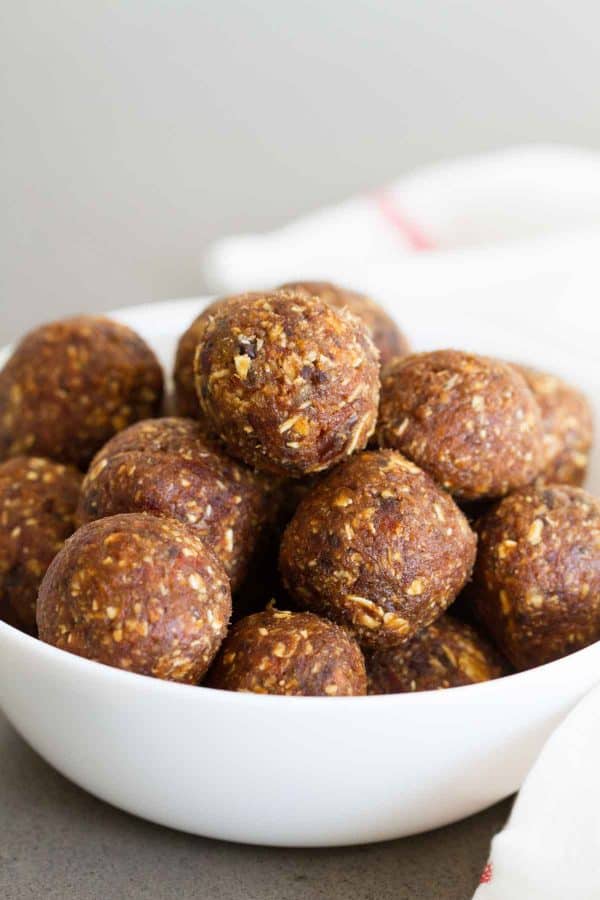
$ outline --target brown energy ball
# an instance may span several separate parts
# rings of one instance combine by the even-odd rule
[[[600,501],[575,486],[530,486],[507,497],[478,522],[479,552],[472,583],[467,592],[479,619],[507,658],[519,669],[526,669],[561,657],[600,639]]]
[[[272,517],[274,503],[269,486],[263,478],[225,455],[217,445],[206,438],[199,423],[190,419],[162,418],[137,423],[115,436],[96,456],[84,480],[78,512],[79,524],[123,512],[146,512],[173,517],[194,529],[221,562],[235,590],[245,575],[250,561],[257,548],[262,532]]]
[[[579,391],[558,377],[523,366],[515,366],[525,379],[539,405],[542,418],[544,463],[540,475],[546,482],[571,484],[579,487],[584,482],[587,470],[589,450],[592,444],[593,432],[593,421],[591,408],[585,396]]]
[[[231,609],[231,598],[228,580],[219,562],[197,535],[176,520],[139,513],[113,516],[84,525],[67,542],[51,564],[41,585],[38,601],[37,617],[40,639],[66,651],[112,666],[163,679],[194,684],[202,678],[215,655],[226,632]]]
[[[250,293],[231,296],[217,299],[208,305],[197,317],[180,338],[177,348],[173,376],[175,391],[175,411],[178,416],[205,419],[199,404],[195,383],[194,372],[194,359],[197,347],[202,342],[207,325],[216,314],[227,305],[245,299],[262,296],[257,293]]]
[[[301,290],[312,296],[317,296],[335,308],[347,308],[367,326],[374,344],[379,351],[381,365],[385,365],[394,358],[406,355],[411,351],[408,340],[393,320],[380,305],[364,294],[353,291],[328,282],[309,281],[286,283],[281,289]]]
[[[85,469],[96,451],[115,433],[134,421],[156,415],[160,408],[163,388],[161,368],[154,354],[142,339],[128,327],[104,318],[81,316],[44,325],[29,333],[18,345],[0,373],[0,459],[18,455],[41,455]]]
[[[401,645],[439,616],[454,599],[470,575],[475,555],[476,539],[465,518],[449,495],[440,489],[425,472],[393,450],[363,453],[335,470],[302,501],[283,538],[279,559],[284,586],[299,604],[348,627],[366,647]]]
[[[368,694],[398,693],[442,689],[486,681],[508,674],[508,667],[493,647],[470,626],[447,615],[443,615],[432,624],[418,633],[407,645],[397,648],[383,648],[367,657]]]
[[[342,628],[311,613],[282,611],[267,609],[239,621],[230,631],[209,674],[206,685],[226,690],[287,695],[326,696],[366,695],[366,675],[364,659],[358,645]]]
[[[391,364],[383,374],[377,437],[380,446],[399,450],[428,472],[438,483],[460,500],[473,500],[501,496],[533,480],[543,465],[542,428],[539,408],[523,377],[511,366],[492,359],[452,350],[442,350],[408,356]]]
[[[48,566],[67,538],[75,528],[75,514],[82,476],[77,470],[37,457],[18,457],[0,464],[0,618],[29,632],[35,632],[36,600],[39,586]]]
[[[374,429],[379,392],[378,354],[363,324],[344,309],[337,311],[324,302],[299,292],[277,291],[227,306],[210,320],[196,355],[196,383],[201,406],[231,453],[248,464],[276,474],[297,477],[326,469],[365,446]]]

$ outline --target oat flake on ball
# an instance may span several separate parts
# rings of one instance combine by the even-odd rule
[[[136,420],[155,416],[160,408],[163,388],[162,371],[154,354],[143,340],[130,328],[103,317],[81,316],[44,325],[27,334],[16,347],[0,374],[0,459],[20,455],[43,456],[85,469],[93,456],[111,436]]]
[[[268,609],[241,620],[233,626],[223,644],[206,682],[208,686],[225,690],[286,695],[325,696],[365,695],[366,691],[366,676],[364,659],[356,641],[343,629],[311,613],[283,611]]]
[[[377,438],[380,446],[399,450],[428,472],[435,480],[458,499],[468,501],[502,496],[530,482],[537,476],[543,465],[542,425],[539,408],[523,377],[511,366],[493,359],[452,350],[443,350],[410,355],[393,363],[383,372]]]
[[[472,582],[466,593],[479,619],[507,658],[519,669],[526,669],[561,657],[600,639],[600,501],[579,488],[558,485],[544,486],[537,485],[523,489],[505,498],[478,522],[479,551]]]
[[[75,515],[82,475],[75,469],[38,457],[17,457],[0,464],[0,618],[29,632],[34,632],[36,625],[36,600],[40,584],[48,566],[67,538],[75,530]]]
[[[344,288],[329,282],[303,281],[282,285],[282,289],[300,290],[311,296],[316,296],[338,309],[347,308],[366,325],[374,343],[379,351],[381,365],[387,364],[391,359],[405,355],[410,352],[410,346],[407,339],[394,321],[379,304],[366,295]]]
[[[226,632],[231,610],[231,598],[228,580],[220,563],[197,535],[176,520],[139,513],[133,513],[101,519],[83,526],[65,544],[50,566],[40,588],[37,616],[40,639],[66,651],[112,666],[162,679],[195,684],[203,677],[214,657]]]
[[[335,310],[323,301],[294,291],[278,291],[226,306],[210,320],[196,354],[195,366],[197,391],[203,410],[232,454],[254,467],[277,474],[298,477],[326,469],[365,446],[375,427],[379,389],[378,354],[363,324],[345,310]]]
[[[428,475],[396,451],[364,452],[333,471],[303,500],[285,532],[280,550],[280,565],[284,586],[297,603],[348,628],[365,647],[401,645],[440,615],[450,605],[470,575],[475,555],[476,539],[465,518],[450,496],[436,485]]]
[[[225,455],[220,447],[205,437],[201,425],[194,420],[171,417],[138,422],[111,439],[94,459],[84,480],[78,511],[79,524],[118,513],[145,512],[176,518],[194,530],[221,561],[235,590],[243,579],[265,528],[273,516],[274,498],[264,478]]]

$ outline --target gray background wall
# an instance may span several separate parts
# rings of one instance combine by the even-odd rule
[[[198,252],[208,240],[230,231],[268,228],[300,212],[358,189],[375,186],[416,164],[527,140],[564,141],[600,147],[598,89],[600,8],[595,0],[259,0],[119,0],[4,0],[0,12],[2,141],[0,227],[0,343],[37,321],[74,311],[93,310],[202,291]]]

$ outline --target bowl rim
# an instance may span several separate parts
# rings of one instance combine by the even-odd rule
[[[170,694],[176,693],[181,700],[187,696],[187,702],[212,701],[236,705],[240,703],[261,708],[266,704],[296,703],[305,710],[318,704],[322,710],[323,705],[332,701],[336,703],[336,707],[353,705],[358,702],[389,706],[404,704],[423,703],[436,706],[440,703],[448,703],[462,699],[483,700],[491,700],[493,694],[510,686],[510,689],[545,679],[547,675],[555,675],[573,665],[574,661],[581,662],[584,656],[591,657],[598,652],[600,641],[558,659],[530,669],[482,682],[443,689],[411,692],[337,697],[313,696],[296,696],[229,691],[203,685],[183,684],[125,670],[74,654],[53,646],[0,620],[0,641],[9,640],[21,645],[19,651],[36,653],[53,665],[60,665],[85,679],[98,678],[130,691]]]

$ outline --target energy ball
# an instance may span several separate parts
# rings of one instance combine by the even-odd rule
[[[592,443],[593,433],[593,421],[591,408],[585,396],[579,391],[558,377],[523,366],[517,366],[537,400],[542,415],[544,463],[540,475],[543,480],[550,483],[562,483],[579,486],[584,482],[587,471],[588,455]]]
[[[209,321],[195,359],[196,383],[200,404],[231,454],[250,465],[277,475],[299,477],[326,469],[365,446],[374,429],[379,395],[379,375],[378,354],[363,324],[346,310],[335,310],[322,300],[295,291],[277,291],[229,305]]]
[[[42,640],[66,651],[115,667],[167,680],[195,684],[204,676],[225,635],[231,611],[231,598],[228,580],[220,563],[196,534],[176,520],[138,513],[105,518],[83,526],[65,544],[50,566],[40,588],[37,611],[38,634]]]
[[[42,458],[17,457],[0,464],[0,618],[33,634],[36,627],[36,602],[39,586],[51,561],[75,528],[75,515],[82,475],[76,470]]]
[[[44,325],[29,333],[18,345],[0,373],[0,459],[21,455],[40,455],[85,469],[93,456],[111,436],[136,420],[150,417],[159,413],[163,390],[162,371],[154,354],[142,339],[128,327],[104,318],[81,316]]]
[[[418,633],[407,645],[397,648],[384,648],[367,657],[368,694],[382,694],[434,690],[482,682],[508,674],[508,667],[493,647],[470,626],[444,614],[432,624]]]
[[[286,284],[281,288],[292,290],[300,290],[312,296],[317,296],[336,308],[347,308],[367,326],[374,344],[379,351],[381,365],[385,365],[394,358],[406,355],[411,351],[408,340],[393,320],[380,305],[364,294],[349,290],[328,282],[305,281]]]
[[[342,628],[311,613],[282,611],[267,609],[239,621],[230,631],[209,674],[206,685],[226,690],[268,694],[316,696],[345,696],[366,694],[367,683],[364,659],[358,645]]]
[[[175,391],[175,411],[178,416],[200,419],[205,419],[201,409],[196,391],[194,372],[194,359],[197,347],[202,342],[207,325],[215,315],[227,305],[243,299],[249,299],[254,296],[259,297],[263,295],[257,293],[249,293],[217,299],[207,306],[196,318],[180,338],[177,348],[173,376]]]
[[[600,501],[578,488],[570,486],[538,486],[523,489],[504,499],[478,522],[479,551],[473,579],[467,593],[477,616],[497,645],[517,669],[526,669],[561,657],[600,639]]]
[[[543,433],[539,408],[523,377],[510,365],[488,358],[452,350],[442,350],[411,355],[391,364],[383,374],[377,438],[380,446],[399,450],[429,473],[438,483],[461,501],[500,497],[530,482],[537,476],[543,465]]]
[[[428,625],[450,605],[470,575],[475,556],[476,537],[451,497],[439,488],[428,475],[396,451],[365,452],[336,469],[303,500],[284,534],[280,552],[280,566],[284,587],[301,607],[310,609],[347,627],[365,647],[394,647],[405,643],[421,629]]]
[[[263,478],[225,455],[220,448],[205,437],[199,423],[190,419],[164,418],[138,422],[111,439],[95,458],[84,480],[78,511],[79,524],[119,513],[145,512],[172,517],[191,527],[219,559],[232,583],[232,590],[236,589],[245,575],[264,529],[271,517],[273,503],[268,486]]]

